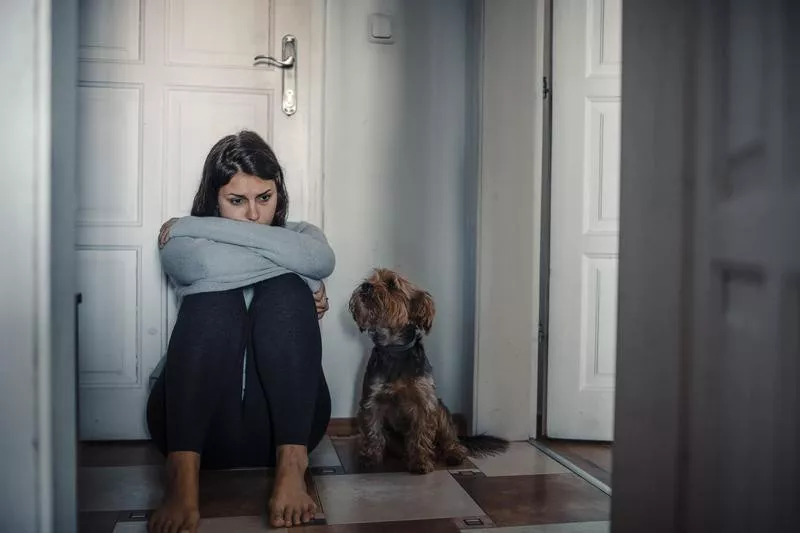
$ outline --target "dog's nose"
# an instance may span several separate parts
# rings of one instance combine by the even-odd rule
[[[372,285],[369,283],[365,282],[361,284],[360,289],[361,293],[366,294],[372,291]]]

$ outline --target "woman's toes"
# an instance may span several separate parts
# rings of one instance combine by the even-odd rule
[[[281,508],[281,510],[277,510],[272,513],[271,524],[274,527],[284,527],[286,523],[284,519],[284,512]]]

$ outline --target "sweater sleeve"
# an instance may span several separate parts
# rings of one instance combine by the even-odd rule
[[[251,249],[201,238],[181,237],[172,237],[160,251],[162,269],[177,287],[187,287],[197,283],[210,282],[225,285],[241,286],[247,285],[261,277],[263,273],[279,268],[274,263]],[[319,281],[300,275],[314,292],[319,289]]]
[[[287,223],[286,228],[238,221],[216,217],[195,217],[189,216],[178,219],[170,230],[170,238],[187,237],[206,239],[221,243],[249,248],[277,265],[305,277],[320,280],[330,276],[335,266],[335,256],[322,231],[314,226],[305,222]]]

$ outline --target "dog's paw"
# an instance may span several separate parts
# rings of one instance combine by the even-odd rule
[[[459,466],[463,464],[465,459],[464,457],[455,455],[449,455],[445,457],[445,462],[446,466],[450,467]]]
[[[456,446],[444,453],[444,459],[447,466],[457,466],[463,464],[466,459],[468,454],[466,449],[462,446]]]
[[[434,471],[435,467],[434,462],[415,462],[408,465],[408,472],[416,474],[427,474]]]
[[[359,464],[363,467],[368,468],[378,466],[383,462],[383,455],[378,453],[364,451],[359,454]]]

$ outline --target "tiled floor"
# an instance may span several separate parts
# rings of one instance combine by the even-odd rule
[[[611,485],[612,463],[612,444],[608,443],[579,441],[541,439],[538,442],[568,460],[606,485]]]
[[[364,470],[357,463],[357,440],[353,438],[335,438],[326,440],[311,455],[312,468],[308,479],[310,490],[322,510],[315,525],[292,529],[308,533],[445,533],[489,531],[511,533],[607,533],[610,499],[605,494],[568,471],[528,443],[514,443],[506,454],[488,459],[476,459],[454,468],[441,467],[433,473],[422,476],[405,473],[398,462],[389,462],[378,469]],[[79,494],[81,533],[146,533],[146,514],[156,505],[162,494],[163,473],[160,456],[145,443],[83,445],[80,456]],[[201,533],[251,533],[267,531],[264,514],[271,484],[269,469],[242,469],[226,471],[203,472],[201,479]]]

